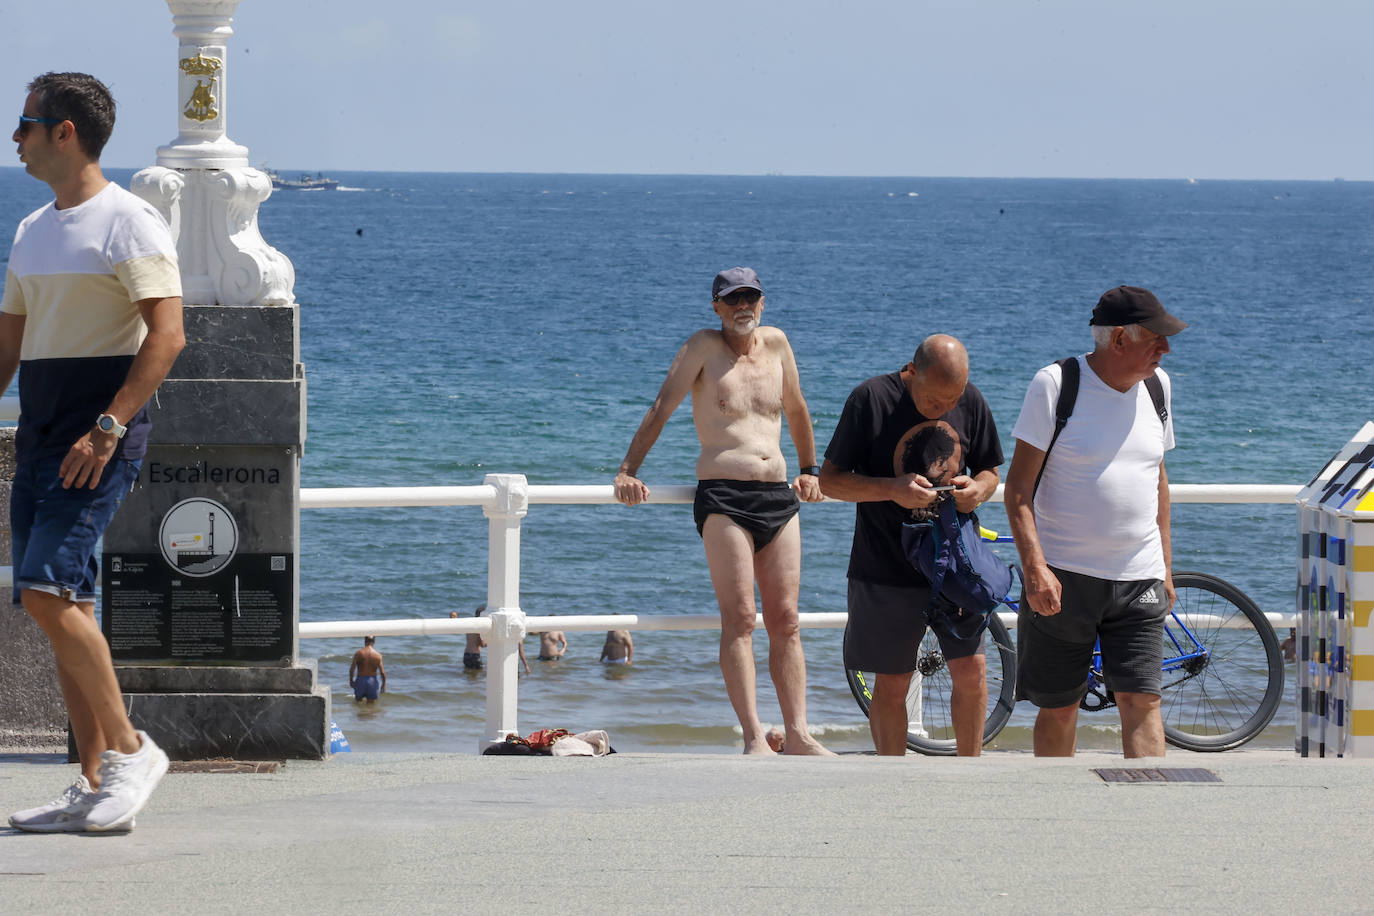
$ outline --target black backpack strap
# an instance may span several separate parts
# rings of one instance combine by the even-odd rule
[[[1032,502],[1040,484],[1049,455],[1073,411],[1079,387],[1080,371],[1077,356],[1055,361],[1061,370],[1061,386],[1056,405],[1055,428],[1051,439],[1045,451],[1044,460],[1038,473],[1032,495]],[[1154,380],[1158,385],[1158,380],[1156,376]]]
[[[1144,383],[1151,397],[1157,415],[1162,425],[1168,421],[1168,410],[1165,401],[1162,383],[1157,370],[1145,379]]]

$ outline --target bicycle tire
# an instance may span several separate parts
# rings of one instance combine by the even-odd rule
[[[922,754],[936,756],[954,756],[956,749],[950,706],[951,680],[934,634],[928,628],[918,652],[926,667],[934,669],[925,677],[914,675],[907,699],[909,718],[921,723],[921,728],[907,730],[907,748]],[[987,745],[1002,731],[1011,715],[1015,702],[1015,646],[1006,625],[993,613],[984,643],[987,656],[988,706],[982,744]],[[873,677],[871,672],[846,668],[846,677],[853,695],[867,717],[871,701]]]
[[[1275,629],[1255,603],[1238,588],[1213,575],[1195,572],[1180,572],[1172,575],[1177,596],[1173,613],[1187,616],[1188,627],[1209,653],[1204,666],[1193,674],[1165,671],[1161,710],[1166,741],[1178,748],[1200,752],[1217,752],[1238,748],[1258,736],[1271,721],[1283,698],[1284,664]],[[1166,631],[1165,659],[1178,653]],[[1193,623],[1200,616],[1209,623]]]

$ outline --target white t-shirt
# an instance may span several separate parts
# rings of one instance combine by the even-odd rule
[[[1166,571],[1157,519],[1159,475],[1165,452],[1175,446],[1171,416],[1161,424],[1146,386],[1140,382],[1124,393],[1109,386],[1079,356],[1080,386],[1073,412],[1049,455],[1034,503],[1037,532],[1046,562],[1055,567],[1116,582],[1163,578]],[[1030,384],[1012,436],[1043,451],[1053,437],[1056,403],[1061,385],[1061,368],[1053,364],[1039,370]],[[1159,370],[1166,406],[1170,406],[1171,384],[1165,371]]]

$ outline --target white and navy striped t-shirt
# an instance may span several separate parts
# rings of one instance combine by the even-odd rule
[[[181,282],[175,247],[167,222],[151,205],[112,182],[84,203],[59,211],[52,202],[29,215],[18,227],[7,267],[1,312],[25,316],[20,369],[21,416],[16,438],[17,457],[20,462],[65,453],[80,436],[89,431],[123,383],[148,330],[136,302],[143,299],[181,296]],[[119,454],[130,460],[143,457],[150,425],[145,406],[131,420]]]

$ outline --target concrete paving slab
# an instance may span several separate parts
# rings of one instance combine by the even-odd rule
[[[1374,762],[1302,759],[1287,752],[1243,751],[1128,762],[1111,753],[1048,761],[1010,752],[972,760],[850,755],[829,759],[630,754],[595,759],[353,753],[324,763],[289,761],[274,774],[169,773],[130,836],[36,836],[0,829],[0,909],[9,912],[289,912],[341,908],[387,913],[476,912],[724,913],[833,912],[843,908],[1031,913],[1252,912],[1318,906],[1331,913],[1369,910],[1368,883],[1357,859],[1374,839]],[[0,812],[12,811],[54,796],[77,772],[51,755],[0,756]],[[1094,767],[1209,768],[1220,782],[1105,783]]]

